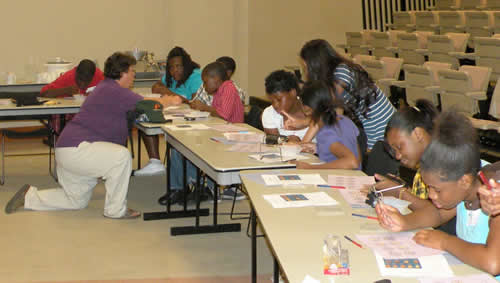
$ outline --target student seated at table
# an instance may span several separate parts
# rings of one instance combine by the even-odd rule
[[[267,96],[270,98],[272,105],[263,110],[262,117],[262,124],[264,128],[264,132],[269,135],[279,135],[288,137],[289,142],[300,142],[309,128],[306,128],[298,130],[286,130],[283,123],[288,119],[289,116],[299,119],[306,119],[305,115],[303,111],[302,104],[298,98],[299,90],[298,82],[294,74],[281,70],[273,72],[265,78],[265,87]],[[288,114],[288,116],[284,116],[283,112]]]
[[[225,67],[228,78],[230,81],[236,69],[236,63],[233,58],[228,56],[224,56],[217,59],[216,58],[216,62],[222,63]],[[208,94],[202,84],[196,93],[191,100],[199,100],[207,105],[212,105],[213,96]],[[245,104],[246,95],[245,91],[238,86],[233,80],[233,85],[234,85],[238,92],[238,94],[243,104]]]
[[[324,162],[324,164],[315,165],[300,161],[296,161],[297,169],[360,169],[361,164],[360,153],[358,142],[359,131],[355,124],[347,117],[336,113],[339,105],[335,103],[331,95],[329,86],[325,82],[319,81],[309,81],[304,84],[300,97],[302,102],[305,115],[309,116],[312,122],[319,130],[316,136],[317,144],[315,148],[313,148],[318,155],[320,160]]]
[[[167,71],[162,80],[154,84],[152,88],[152,92],[171,96],[175,96],[179,98],[184,102],[188,102],[197,91],[202,84],[201,76],[200,65],[192,60],[190,55],[181,47],[175,47],[167,54]],[[144,143],[150,159],[148,163],[141,169],[134,172],[134,176],[148,176],[165,174],[166,171],[160,159],[159,148],[159,138],[155,135],[143,135]],[[173,154],[178,154],[174,148]]]
[[[191,108],[202,111],[210,112],[210,116],[219,117],[228,122],[235,123],[244,123],[244,109],[243,104],[233,83],[228,77],[226,70],[223,64],[218,62],[214,62],[209,64],[204,68],[202,73],[203,85],[208,94],[213,96],[213,100],[211,106],[205,104],[197,99],[190,103]],[[171,157],[171,181],[173,190],[180,190],[182,187],[182,159],[177,159],[176,155]],[[188,161],[186,170],[187,178],[189,183],[194,183],[196,179],[196,171],[194,165]],[[237,195],[237,200],[243,199],[244,195],[239,192],[237,194],[234,188],[230,187],[223,191],[222,198],[229,199],[233,199],[235,192]],[[181,192],[172,197],[173,201],[182,199],[180,196]],[[166,204],[166,195],[158,201],[162,204]],[[212,183],[208,185],[212,188]]]
[[[127,112],[135,109],[136,103],[144,99],[154,100],[165,106],[182,103],[178,97],[144,98],[129,89],[135,79],[135,67],[136,61],[133,57],[117,52],[110,56],[105,63],[104,79],[82,105],[79,113],[68,124],[64,129],[56,145],[55,153],[58,179],[61,188],[38,190],[35,186],[25,185],[15,194],[5,207],[5,213],[11,213],[22,207],[32,210],[75,210],[87,207],[99,178],[104,180],[106,191],[104,210],[104,216],[111,218],[136,218],[140,216],[140,212],[127,208],[127,194],[132,165],[131,154],[125,145],[128,134]]]
[[[454,112],[444,112],[438,118],[432,140],[421,157],[420,166],[422,177],[429,189],[429,197],[434,205],[426,209],[421,209],[407,215],[401,215],[397,209],[380,202],[375,206],[381,226],[389,230],[396,232],[437,226],[448,221],[456,215],[456,237],[437,230],[421,230],[415,234],[414,239],[418,244],[448,252],[463,262],[496,276],[500,273],[500,218],[489,217],[481,211],[478,189],[482,186],[477,174],[480,169],[480,155],[477,134],[468,119],[462,115]]]
[[[78,93],[87,96],[89,89],[93,89],[98,83],[104,79],[103,72],[97,67],[93,61],[84,58],[77,66],[66,72],[52,82],[43,87],[40,92],[40,96],[51,98],[59,98],[68,97]],[[56,133],[60,135],[61,129],[61,115],[52,115],[51,122],[51,126]],[[65,121],[69,121],[75,115],[65,115]]]

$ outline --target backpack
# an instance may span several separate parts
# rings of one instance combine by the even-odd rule
[[[151,100],[140,100],[136,105],[135,113],[136,112],[137,121],[141,122],[158,123],[166,123],[167,121],[163,115],[163,107],[161,103]]]

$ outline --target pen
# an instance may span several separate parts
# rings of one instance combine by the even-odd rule
[[[352,213],[352,216],[355,216],[365,218],[376,220],[378,220],[378,218],[376,217],[363,215],[354,213]]]
[[[362,245],[353,240],[349,237],[345,235],[344,234],[344,238],[351,242],[355,245],[359,247],[359,248],[363,248]]]
[[[345,189],[345,187],[344,186],[340,186],[326,185],[318,184],[317,187],[326,188],[330,188],[341,189]]]
[[[478,174],[479,178],[481,179],[482,183],[486,185],[488,190],[492,190],[492,188],[490,184],[482,171],[479,171]]]
[[[380,193],[391,190],[401,188],[405,186],[406,185],[402,184],[400,185],[399,185],[387,188],[381,190],[377,190],[377,193]]]
[[[212,141],[216,141],[214,142],[220,143],[220,141],[212,137],[210,138]]]

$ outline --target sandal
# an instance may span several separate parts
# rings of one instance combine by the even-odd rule
[[[140,217],[141,216],[141,212],[134,210],[130,208],[128,208],[123,216],[119,217],[112,217],[104,216],[106,217],[114,219],[135,219]]]

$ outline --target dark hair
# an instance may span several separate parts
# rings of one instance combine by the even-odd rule
[[[136,59],[129,55],[120,52],[116,52],[106,59],[105,63],[104,76],[111,79],[120,79],[122,73],[127,72],[130,66],[136,65]]]
[[[76,69],[75,75],[75,79],[86,84],[90,83],[92,80],[94,76],[96,70],[96,66],[94,62],[90,60],[86,59],[82,60],[82,62],[81,60]]]
[[[321,118],[325,125],[333,125],[336,123],[337,119],[336,109],[338,106],[334,101],[331,95],[330,88],[324,81],[316,80],[314,81],[309,81],[305,83],[300,94],[300,98],[303,104],[313,109],[312,119],[316,124]]]
[[[166,70],[166,85],[168,88],[172,87],[172,77],[169,72],[169,60],[175,57],[181,57],[184,70],[182,79],[177,82],[176,87],[182,86],[196,68],[200,68],[200,65],[192,60],[190,55],[181,47],[176,46],[168,53],[166,61],[167,61]]]
[[[425,129],[431,135],[434,127],[434,118],[438,115],[438,111],[436,107],[429,101],[424,99],[418,99],[414,107],[407,107],[396,112],[391,118],[388,123],[386,127],[385,133],[386,137],[390,130],[395,128],[410,134],[415,128],[419,127]]]
[[[219,62],[223,64],[226,69],[234,73],[236,68],[236,63],[233,58],[232,58],[228,56],[223,56],[217,59],[216,58],[216,62]]]
[[[308,42],[303,46],[300,52],[300,57],[306,62],[309,80],[321,80],[329,84],[335,93],[334,83],[340,83],[335,77],[334,73],[336,69],[340,64],[344,64],[353,72],[354,78],[354,84],[345,90],[351,95],[344,102],[345,106],[352,112],[366,116],[368,110],[370,105],[375,102],[376,96],[376,87],[373,81],[368,74],[360,65],[356,64],[340,55],[333,48],[326,40],[320,39],[316,39]],[[345,88],[347,86],[340,84]]]
[[[206,75],[210,76],[214,76],[214,75],[218,77],[223,81],[229,80],[227,75],[226,70],[223,64],[218,62],[213,62],[205,66],[202,72],[202,76]]]
[[[299,88],[297,80],[294,74],[283,70],[277,70],[268,75],[265,79],[265,89],[267,94],[271,94],[284,91],[288,92],[294,89],[299,93]]]
[[[432,141],[426,149],[423,154],[420,161],[420,167],[422,171],[429,171],[436,172],[442,181],[457,181],[463,176],[469,174],[475,176],[480,168],[480,154],[476,131],[469,120],[464,116],[456,112],[443,112],[437,119]]]

